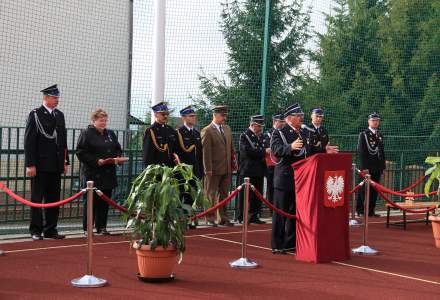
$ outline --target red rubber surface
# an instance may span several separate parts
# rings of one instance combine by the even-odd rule
[[[86,254],[85,239],[71,239],[60,241],[21,242],[0,244],[0,248],[8,253],[0,259],[0,299],[209,299],[416,299],[440,299],[440,249],[435,249],[430,226],[422,224],[409,224],[407,232],[397,228],[386,229],[384,224],[371,224],[370,229],[370,246],[380,251],[382,255],[370,257],[353,256],[351,260],[342,263],[418,278],[428,282],[331,263],[327,264],[309,264],[295,261],[292,255],[273,255],[270,251],[250,246],[248,250],[248,257],[257,261],[261,265],[257,270],[232,270],[227,263],[241,256],[240,245],[228,242],[241,240],[241,234],[227,232],[238,232],[242,227],[197,229],[188,232],[187,247],[183,263],[176,268],[176,279],[171,283],[151,284],[139,282],[136,277],[137,269],[135,253],[131,251],[125,236],[95,237],[94,275],[109,280],[109,286],[95,289],[84,289],[71,287],[70,280],[84,275],[86,270]],[[250,225],[248,244],[270,248],[270,225]],[[353,228],[351,232],[352,247],[358,247],[361,241],[360,228]],[[70,247],[35,250],[26,250],[47,247],[70,246]],[[216,240],[199,236],[204,234],[217,239],[223,239],[228,241]],[[373,218],[372,222],[385,220]]]

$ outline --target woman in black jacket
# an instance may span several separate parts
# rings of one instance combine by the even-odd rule
[[[116,165],[121,164],[127,159],[120,157],[122,152],[121,147],[114,132],[107,129],[108,114],[103,109],[98,109],[90,115],[92,124],[87,127],[87,129],[81,132],[77,145],[76,154],[81,164],[82,175],[85,181],[94,181],[94,187],[102,191],[106,196],[111,197],[112,191],[117,185],[116,170]],[[93,217],[96,230],[98,234],[110,235],[106,228],[108,211],[108,204],[95,193],[94,194]],[[83,230],[87,231],[87,202],[85,200],[83,218]]]

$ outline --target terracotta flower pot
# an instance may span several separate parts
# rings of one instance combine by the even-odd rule
[[[136,242],[132,245],[136,250],[138,265],[139,272],[141,277],[153,279],[169,278],[173,272],[174,268],[177,263],[177,251],[172,245],[165,249],[161,246],[158,246],[155,250],[151,250],[150,245],[143,245],[139,250]]]
[[[429,220],[431,221],[433,232],[434,237],[435,241],[435,244],[437,248],[440,248],[440,217],[436,216],[429,216]]]

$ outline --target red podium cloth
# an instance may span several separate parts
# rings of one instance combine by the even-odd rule
[[[296,233],[297,237],[296,259],[309,262],[328,262],[336,260],[346,260],[350,258],[349,229],[349,189],[351,176],[352,158],[351,154],[317,154],[293,164],[295,181],[296,199],[296,213],[298,217]]]

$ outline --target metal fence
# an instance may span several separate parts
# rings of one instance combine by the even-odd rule
[[[0,181],[6,185],[14,192],[26,199],[30,199],[30,179],[25,174],[23,141],[24,135],[24,128],[10,127],[0,127]],[[439,155],[435,150],[407,149],[386,149],[387,167],[382,180],[382,184],[395,190],[400,190],[414,182],[423,175],[426,168],[423,162],[425,157],[429,155]],[[118,186],[114,191],[112,198],[119,203],[123,204],[129,192],[132,180],[143,170],[142,153],[142,147],[143,129],[124,131],[115,131],[124,150],[124,156],[129,157],[129,162],[117,168]],[[30,208],[16,201],[0,191],[0,235],[12,232],[25,232],[28,223]],[[80,133],[81,129],[68,129],[68,154],[71,162],[67,174],[62,177],[61,199],[66,198],[80,190],[83,186],[80,176],[80,164],[75,154],[76,143]],[[83,199],[78,199],[60,208],[60,219],[61,223],[78,227],[83,211]],[[357,136],[333,136],[331,140],[333,144],[340,145],[342,151],[352,152],[355,164],[357,160],[355,151]],[[407,138],[397,137],[387,137],[386,141],[392,144],[399,144],[399,139],[403,145]],[[235,200],[234,200],[228,204],[228,209],[233,216],[236,206]],[[110,218],[119,219],[120,213],[112,209],[110,209]],[[235,173],[230,187],[234,189],[236,182]],[[423,191],[422,185],[413,190],[418,193]],[[379,207],[383,206],[383,201],[379,200]],[[395,202],[402,200],[394,197]]]

